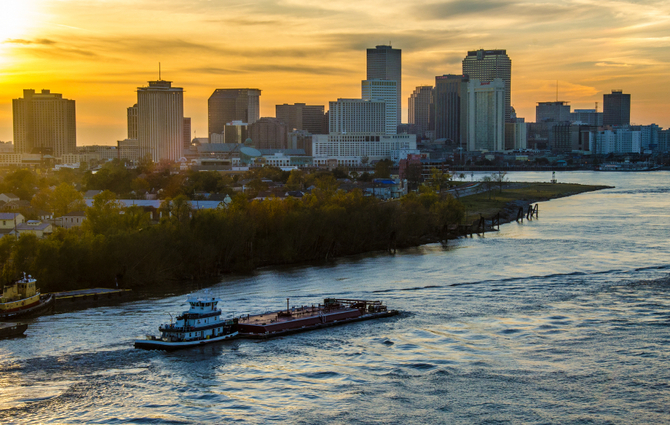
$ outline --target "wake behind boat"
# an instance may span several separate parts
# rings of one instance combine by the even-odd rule
[[[184,312],[176,318],[176,321],[160,325],[160,336],[149,335],[143,340],[135,340],[134,348],[168,350],[173,350],[207,344],[233,338],[238,335],[237,326],[237,319],[227,320],[221,318],[221,311],[216,305],[222,300],[213,296],[208,289],[199,294],[189,294],[187,299],[190,306],[189,310]]]

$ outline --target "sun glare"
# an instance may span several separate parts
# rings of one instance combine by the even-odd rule
[[[30,21],[31,12],[35,3],[31,0],[12,1],[4,0],[2,10],[0,13],[0,43],[4,42],[8,39],[16,39],[26,36]]]

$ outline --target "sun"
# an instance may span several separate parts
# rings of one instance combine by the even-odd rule
[[[33,0],[25,0],[15,1],[3,0],[0,15],[0,44],[9,39],[18,39],[27,35],[27,31],[31,23],[31,15],[34,11],[35,3]]]

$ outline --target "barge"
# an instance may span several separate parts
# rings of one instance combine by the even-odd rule
[[[21,336],[23,336],[28,326],[27,324],[6,322],[4,323],[0,323],[0,339],[11,338]]]
[[[326,298],[323,304],[289,308],[289,300],[287,297],[287,309],[283,310],[256,315],[250,315],[238,318],[239,336],[244,338],[263,339],[354,322],[393,316],[399,314],[398,310],[390,310],[380,301]]]
[[[248,315],[227,320],[221,319],[221,310],[216,307],[220,300],[205,291],[203,295],[188,295],[188,301],[190,308],[172,322],[159,326],[160,336],[147,335],[145,339],[136,340],[134,344],[135,348],[147,349],[172,350],[197,346],[237,338],[264,339],[355,322],[393,316],[400,313],[396,310],[390,310],[380,301],[326,298],[323,304],[290,308],[288,297],[286,310],[282,310],[253,315]]]

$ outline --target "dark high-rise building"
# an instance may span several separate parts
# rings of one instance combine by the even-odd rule
[[[48,89],[36,94],[34,89],[23,90],[24,97],[12,100],[13,112],[15,153],[29,153],[35,149],[52,152],[55,156],[59,157],[64,154],[76,153],[76,134],[75,101],[62,98],[62,94],[52,93]]]
[[[436,77],[435,84],[433,91],[434,123],[435,138],[449,140],[460,145],[467,143],[467,131],[466,112],[464,109],[464,103],[467,97],[467,84],[469,80],[468,76],[462,75],[445,75]]]
[[[191,148],[191,118],[189,117],[184,117],[184,125],[183,123],[184,131],[184,139],[183,137],[184,150],[187,150]]]
[[[553,101],[549,102],[537,102],[536,109],[536,122],[553,122],[557,123],[570,122],[572,117],[568,102],[560,101]]]
[[[408,100],[408,123],[414,125],[414,131],[422,138],[429,129],[431,104],[433,86],[419,86],[414,91]]]
[[[499,78],[503,80],[505,85],[505,122],[511,122],[511,61],[505,50],[481,50],[469,51],[467,56],[463,59],[463,74],[468,76],[471,79],[478,79],[483,83],[492,82],[495,78]]]
[[[394,49],[390,46],[382,45],[378,45],[373,49],[371,48],[367,49],[367,76],[366,80],[389,80],[396,81],[397,95],[397,125],[401,123],[401,78],[402,65],[401,54],[401,49]]]
[[[171,87],[172,82],[163,80],[149,81],[149,87],[139,87],[137,91],[138,101],[138,136],[140,156],[143,157],[149,154],[154,162],[158,162],[162,160],[177,161],[182,157],[184,132],[183,127],[184,122],[183,105],[183,89],[179,87]]]
[[[276,105],[276,118],[285,122],[288,126],[289,131],[301,130],[305,130],[312,134],[327,134],[327,128],[324,128],[324,106],[320,105],[307,105],[303,103],[297,103],[293,105],[286,104],[280,105]]]
[[[211,138],[211,133],[223,134],[225,130],[225,125],[233,121],[241,121],[245,123],[250,124],[259,119],[260,114],[259,99],[262,90],[244,88],[246,89],[216,89],[210,97],[208,101],[208,132]]]
[[[288,149],[288,125],[282,120],[278,118],[263,117],[248,126],[248,136],[251,138],[256,149]]]
[[[131,107],[127,107],[127,115],[128,139],[138,139],[138,108],[137,103]]]
[[[621,126],[630,125],[630,118],[631,96],[630,94],[623,94],[621,90],[612,90],[612,94],[604,94],[603,126]]]

